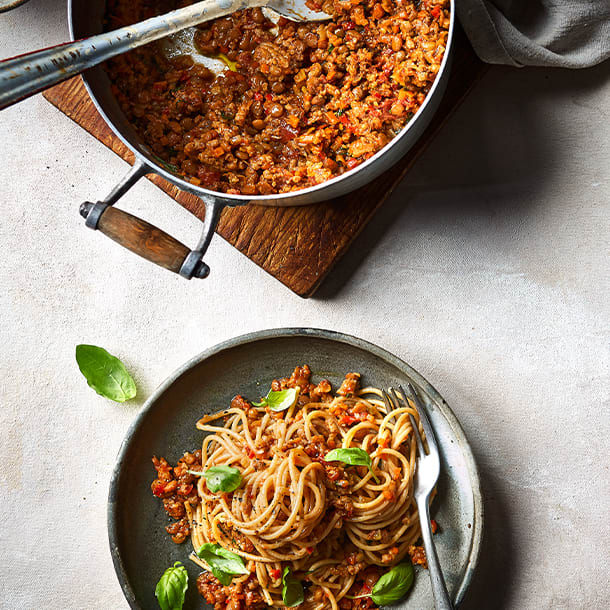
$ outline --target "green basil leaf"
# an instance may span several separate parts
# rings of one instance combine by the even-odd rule
[[[76,345],[76,360],[80,370],[87,380],[89,386],[93,388],[98,394],[117,402],[123,402],[136,396],[136,388],[135,383],[123,364],[119,359],[109,353],[105,349],[92,345],[82,345]]]
[[[249,574],[249,572],[240,556],[225,549],[218,544],[204,543],[197,552],[197,555],[205,561],[210,568],[213,575],[225,586],[231,583],[233,575],[244,574]]]
[[[409,590],[412,587],[414,579],[414,569],[412,563],[408,562],[403,562],[393,567],[390,571],[381,576],[373,588],[371,594],[371,598],[374,603],[378,605],[384,605],[391,604],[401,599]]]
[[[299,392],[299,387],[278,391],[274,391],[270,390],[260,403],[252,402],[252,405],[260,407],[263,406],[268,406],[271,410],[276,412],[283,411],[293,406],[296,402]]]
[[[191,471],[191,474],[198,474],[202,476],[206,479],[206,484],[209,490],[215,493],[219,491],[224,492],[231,492],[238,488],[242,482],[242,476],[240,471],[236,468],[224,465],[212,467],[203,472],[196,473]]]
[[[211,570],[212,574],[222,583],[220,584],[227,586],[231,584],[232,579],[232,575],[217,568],[212,567]]]
[[[155,591],[155,595],[162,610],[182,610],[188,585],[188,574],[185,567],[179,562],[175,562],[174,566],[167,569],[158,582]]]
[[[371,459],[368,453],[362,449],[358,448],[339,448],[330,451],[325,457],[325,461],[339,461],[351,465],[358,465],[370,467],[372,463]]]
[[[362,449],[358,448],[339,448],[331,451],[324,458],[326,462],[335,461],[339,461],[351,465],[366,466],[372,474],[376,482],[379,482],[372,469],[372,462],[368,453]]]
[[[301,581],[292,576],[288,567],[285,566],[282,577],[282,597],[284,604],[288,607],[298,606],[304,602],[304,590]]]

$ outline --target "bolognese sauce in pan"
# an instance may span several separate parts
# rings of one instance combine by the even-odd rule
[[[166,168],[197,186],[230,194],[261,195],[290,192],[319,184],[354,168],[383,148],[417,112],[439,71],[447,43],[450,13],[448,0],[327,0],[310,6],[333,16],[327,22],[295,23],[282,17],[274,23],[265,10],[250,8],[196,27],[193,40],[197,54],[221,60],[224,69],[217,73],[185,53],[169,55],[165,50],[161,40],[111,60],[106,65],[115,97],[140,136]],[[108,0],[107,28],[120,27],[191,3],[172,0]]]

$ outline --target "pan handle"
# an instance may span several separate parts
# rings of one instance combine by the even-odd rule
[[[130,172],[105,200],[97,203],[85,202],[80,207],[80,213],[86,220],[86,225],[92,229],[97,230],[134,253],[187,279],[208,277],[210,268],[202,260],[212,237],[221,211],[226,204],[220,200],[212,199],[205,201],[205,215],[202,235],[196,248],[192,250],[168,234],[148,222],[112,206],[148,169],[144,163],[137,161]]]

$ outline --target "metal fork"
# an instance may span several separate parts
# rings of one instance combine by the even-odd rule
[[[422,537],[424,545],[435,604],[437,610],[453,610],[454,607],[450,599],[446,586],[433,540],[430,519],[429,504],[430,494],[434,489],[440,473],[440,462],[439,451],[431,425],[428,419],[423,406],[413,386],[408,382],[408,393],[399,385],[400,396],[393,387],[387,392],[392,395],[394,404],[401,408],[409,407],[407,399],[411,400],[419,416],[424,430],[429,452],[426,452],[421,436],[413,416],[409,414],[419,453],[415,472],[414,485],[414,493],[420,521]]]

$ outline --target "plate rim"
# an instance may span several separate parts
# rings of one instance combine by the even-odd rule
[[[26,3],[29,0],[5,0],[5,2],[0,4],[0,13],[7,12],[16,8]]]
[[[455,594],[455,606],[461,603],[472,580],[478,563],[482,545],[484,521],[484,508],[479,473],[470,444],[459,421],[443,397],[419,372],[406,362],[385,349],[373,343],[346,333],[317,328],[301,327],[279,327],[245,333],[218,343],[194,356],[176,369],[158,386],[144,403],[129,426],[119,448],[110,478],[107,507],[107,520],[108,538],[113,566],[123,594],[132,609],[140,609],[123,565],[118,546],[118,519],[115,515],[116,509],[116,492],[120,482],[123,459],[141,422],[159,399],[181,376],[205,360],[225,350],[257,341],[298,336],[320,338],[347,344],[364,350],[390,363],[400,370],[405,372],[432,398],[458,438],[470,480],[473,496],[473,507],[472,540],[463,577]]]

